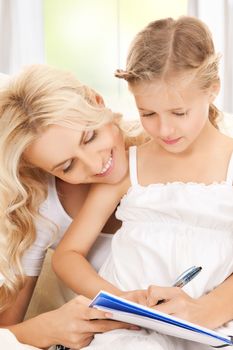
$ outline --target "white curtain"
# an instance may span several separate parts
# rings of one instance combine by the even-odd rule
[[[0,72],[10,74],[18,72],[21,67],[29,64],[38,63],[44,63],[44,44],[43,21],[43,8],[42,0],[0,0]]]
[[[209,27],[212,33],[215,44],[216,50],[222,54],[220,70],[221,84],[221,92],[218,99],[217,104],[220,109],[230,113],[233,113],[233,0],[188,0],[188,14],[199,18],[205,22]]]

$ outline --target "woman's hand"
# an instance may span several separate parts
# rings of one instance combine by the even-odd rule
[[[187,321],[191,322],[210,328],[214,328],[212,322],[210,315],[211,313],[212,304],[204,301],[203,297],[195,299],[191,297],[180,288],[178,287],[161,287],[152,285],[148,288],[147,293],[147,306],[151,307],[159,311],[178,317]],[[157,304],[160,299],[164,301],[158,305]]]
[[[115,321],[107,320],[112,314],[92,308],[88,307],[90,300],[82,296],[78,296],[60,308],[55,310],[51,322],[53,322],[54,339],[56,339],[55,343],[64,345],[73,349],[80,349],[90,343],[93,338],[95,333],[100,333],[116,329],[124,328],[131,329],[138,329],[138,327],[124,323]]]
[[[8,327],[15,335],[20,342],[32,345],[41,348],[45,348],[55,344],[61,344],[65,346],[76,350],[88,345],[93,338],[94,334],[122,328],[135,330],[139,327],[120,322],[108,320],[111,315],[112,314],[92,308],[88,307],[90,300],[82,296],[77,296],[77,297],[55,310],[43,314],[19,324]]]

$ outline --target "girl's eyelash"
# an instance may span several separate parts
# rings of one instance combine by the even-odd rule
[[[187,114],[187,112],[177,113],[178,112],[174,113],[175,115],[180,117],[188,115]]]
[[[152,113],[148,113],[142,114],[142,117],[149,117],[155,115],[155,112],[150,112]]]
[[[152,113],[148,113],[142,114],[142,117],[150,117],[156,115],[156,113],[154,112],[150,112]],[[186,116],[187,114],[187,112],[177,113],[178,112],[173,112],[173,114],[179,117]]]

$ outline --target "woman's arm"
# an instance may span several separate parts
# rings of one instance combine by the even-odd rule
[[[25,285],[24,286],[20,291],[15,302],[12,305],[12,306],[0,314],[0,327],[2,326],[6,326],[21,322],[24,318],[34,290],[38,277],[26,277]]]
[[[178,317],[197,324],[213,329],[220,327],[225,323],[233,319],[233,274],[220,285],[210,292],[196,299],[189,297],[181,288],[150,286],[148,290],[147,305],[153,307],[158,310]],[[159,299],[166,299],[166,302],[159,305],[156,305]]]
[[[16,337],[20,342],[41,348],[45,348],[55,344],[60,344],[73,349],[80,349],[89,344],[92,339],[94,334],[120,328],[137,329],[137,327],[120,322],[111,321],[105,319],[109,318],[109,314],[87,306],[91,301],[81,296],[78,296],[63,306],[56,310],[45,313],[19,324],[7,327]]]
[[[53,266],[55,271],[62,280],[72,289],[77,293],[91,298],[98,293],[100,289],[104,289],[112,293],[120,294],[119,290],[111,284],[100,277],[86,259],[88,253],[102,229],[107,220],[119,202],[120,199],[128,187],[128,179],[126,179],[119,184],[113,185],[97,185],[93,186],[81,210],[68,229],[53,256]]]

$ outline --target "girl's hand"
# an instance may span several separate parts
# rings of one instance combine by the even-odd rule
[[[47,313],[51,319],[49,330],[50,338],[53,333],[54,340],[51,344],[61,344],[74,349],[80,349],[90,343],[93,338],[95,333],[100,333],[121,328],[134,329],[138,329],[138,327],[120,322],[107,320],[111,315],[111,314],[92,308],[88,307],[90,300],[82,296],[78,296],[69,302],[53,312]]]
[[[131,290],[133,291],[122,292],[121,296],[120,294],[119,296],[130,301],[131,301],[147,306],[147,290]]]
[[[161,287],[152,285],[148,288],[147,293],[147,306],[151,307],[159,311],[178,317],[187,321],[195,323],[209,328],[213,328],[210,315],[211,313],[211,303],[205,303],[203,299],[199,298],[195,299],[191,297],[180,288],[178,287]],[[164,300],[161,304],[157,305],[159,300]]]

